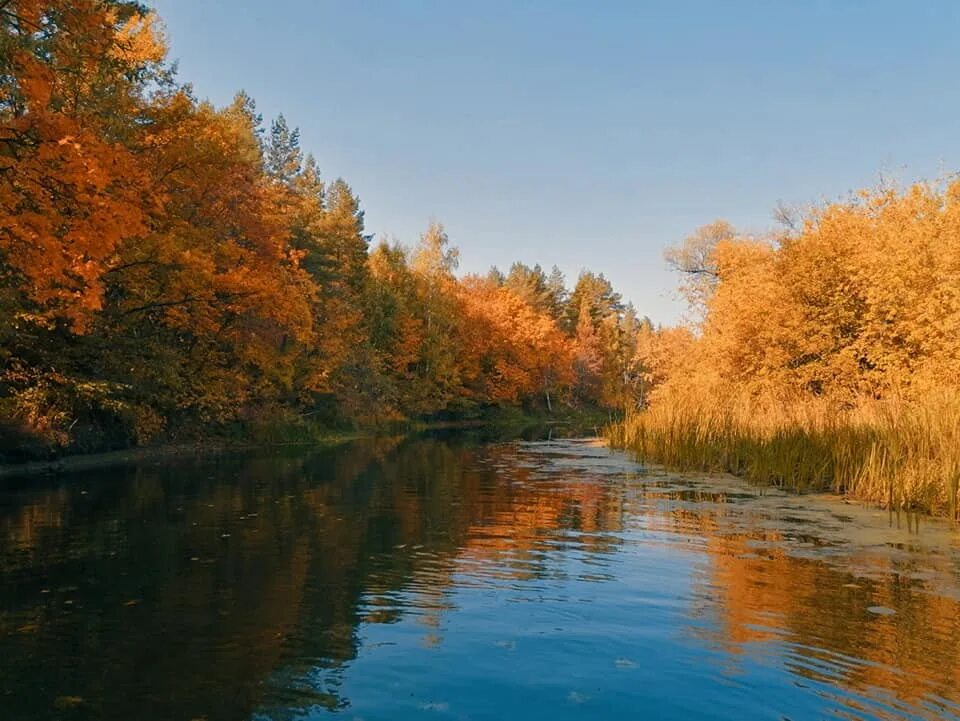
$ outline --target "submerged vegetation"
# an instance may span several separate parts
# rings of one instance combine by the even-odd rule
[[[359,201],[344,180],[324,181],[313,158],[302,151],[298,132],[281,117],[265,126],[251,98],[242,92],[224,109],[198,99],[168,65],[161,25],[146,6],[119,0],[14,0],[0,4],[0,456],[10,459],[188,440],[213,433],[262,439],[316,436],[316,428],[344,428],[417,419],[474,417],[492,409],[515,406],[527,412],[619,408],[631,397],[639,375],[632,365],[641,321],[602,275],[583,271],[571,292],[559,272],[518,264],[482,277],[456,277],[458,255],[440,224],[430,225],[414,249],[383,241],[371,246]]]
[[[960,464],[960,180],[939,185],[919,184],[904,191],[884,188],[814,210],[800,221],[784,213],[788,230],[769,238],[743,237],[722,221],[704,228],[667,256],[685,278],[683,289],[701,318],[690,328],[662,329],[642,338],[639,351],[649,389],[643,408],[610,430],[613,441],[657,462],[684,469],[727,471],[799,489],[829,489],[894,509],[907,508],[957,515]]]

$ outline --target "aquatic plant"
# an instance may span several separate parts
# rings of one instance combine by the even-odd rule
[[[842,411],[825,402],[814,400],[791,404],[773,404],[740,399],[724,402],[715,398],[698,398],[692,394],[676,395],[607,428],[611,444],[634,451],[641,460],[658,463],[683,471],[719,471],[733,473],[754,482],[771,484],[798,491],[827,490],[894,509],[913,509],[958,518],[958,490],[960,486],[960,392],[943,391],[912,400],[866,401]]]

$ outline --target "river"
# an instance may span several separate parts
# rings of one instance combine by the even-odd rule
[[[944,525],[812,496],[798,497],[745,485],[730,477],[701,478],[644,467],[592,440],[504,441],[471,433],[368,439],[326,449],[288,448],[132,464],[47,478],[4,479],[0,492],[0,720],[82,719],[121,721],[351,719],[398,721],[405,719],[730,719],[960,719],[960,535]]]

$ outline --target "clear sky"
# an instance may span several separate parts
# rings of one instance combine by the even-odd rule
[[[806,0],[615,2],[482,1],[156,0],[183,80],[193,82],[197,95],[223,105],[241,88],[253,96],[267,120],[279,113],[301,128],[303,147],[315,154],[327,179],[343,176],[361,197],[369,231],[413,244],[431,219],[442,221],[462,254],[461,270],[484,272],[494,263],[505,269],[514,260],[560,266],[571,285],[582,266],[605,273],[638,309],[658,322],[674,322],[682,312],[672,275],[663,265],[662,248],[719,216],[749,231],[766,229],[775,203],[802,204],[840,197],[883,176],[904,182],[941,176],[960,168],[960,1]]]

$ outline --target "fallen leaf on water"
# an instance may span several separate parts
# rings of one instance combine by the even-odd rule
[[[77,696],[60,696],[55,699],[53,704],[56,709],[65,710],[75,708],[83,704],[85,700],[81,697]]]
[[[447,711],[449,708],[449,704],[445,702],[426,702],[419,705],[422,710]]]

